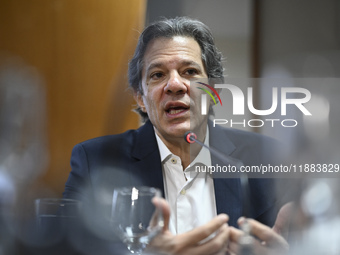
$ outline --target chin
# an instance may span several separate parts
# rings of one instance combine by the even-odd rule
[[[185,132],[192,130],[190,128],[190,124],[186,123],[180,123],[178,124],[172,125],[168,130],[168,134],[172,134],[171,135],[176,137],[181,136],[183,136]]]

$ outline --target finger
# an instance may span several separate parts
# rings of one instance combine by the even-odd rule
[[[217,235],[208,241],[195,247],[191,250],[192,254],[201,254],[206,255],[211,254],[215,254],[223,252],[225,253],[227,250],[228,243],[229,237],[229,229],[227,225],[223,224],[219,229]]]
[[[161,213],[162,211],[164,225],[163,227],[163,231],[167,231],[169,228],[170,212],[170,208],[168,204],[165,199],[156,197],[155,196],[152,200],[152,203],[158,208]]]
[[[244,236],[244,232],[238,229],[231,227],[230,228],[230,238],[231,240],[229,244],[229,248],[230,252],[236,254],[240,254],[241,251],[242,253],[242,246],[240,245],[240,241],[243,236]],[[263,255],[267,254],[268,248],[267,248],[260,243],[260,242],[253,238],[252,239],[252,244],[251,248],[252,252],[251,254]]]
[[[233,227],[229,227],[230,231],[230,238],[231,242],[238,242],[241,236],[243,236],[244,232],[240,230]]]
[[[281,208],[277,216],[273,229],[276,233],[281,234],[288,227],[290,218],[293,211],[294,207],[293,203],[287,203]]]
[[[268,246],[288,247],[288,244],[285,239],[270,228],[267,226],[255,220],[251,219],[247,219],[247,220],[250,225],[251,229],[251,233],[258,238],[263,241],[265,241]],[[240,217],[239,221],[239,225],[243,223],[245,219]]]
[[[157,202],[155,202],[152,200],[153,205],[154,203],[155,209],[152,216],[150,221],[149,223],[149,227],[153,228],[154,227],[158,225],[159,223],[161,211],[157,206]]]
[[[179,235],[183,245],[185,246],[190,245],[195,245],[199,242],[203,240],[219,229],[219,228],[227,222],[229,218],[226,214],[221,214],[216,217],[207,223],[188,232]]]
[[[229,249],[234,253],[239,254],[242,248],[252,246],[253,243],[255,239],[248,235],[245,237],[245,233],[242,231],[233,227],[230,227],[230,242]],[[245,238],[246,238],[247,239],[242,239]],[[245,245],[247,246],[242,246]]]
[[[163,216],[164,224],[163,231],[165,231],[169,230],[170,213],[170,207],[168,203],[165,199],[161,199],[162,207]]]

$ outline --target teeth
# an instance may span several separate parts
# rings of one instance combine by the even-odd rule
[[[185,111],[182,109],[177,109],[179,110],[173,109],[169,110],[169,113],[171,114],[175,114]]]

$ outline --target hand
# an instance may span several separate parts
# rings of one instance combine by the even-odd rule
[[[153,201],[157,208],[163,212],[164,226],[161,232],[153,239],[148,247],[148,251],[155,251],[159,254],[179,255],[182,254],[198,255],[223,254],[227,251],[227,246],[229,238],[229,229],[226,223],[228,220],[228,216],[224,214],[219,215],[207,223],[188,232],[181,234],[175,235],[170,232],[169,229],[170,209],[168,203],[163,199],[156,198]],[[217,233],[214,237],[205,242],[200,242],[215,232]]]
[[[259,255],[276,254],[274,255],[281,254],[287,254],[289,249],[289,245],[283,237],[267,226],[255,220],[251,219],[246,219],[242,217],[238,220],[238,224],[242,227],[246,220],[250,227],[250,233],[257,238],[252,238],[252,254]],[[244,234],[244,232],[236,228],[230,227],[230,241],[229,248],[232,253],[238,254],[240,250],[239,242],[241,238]]]

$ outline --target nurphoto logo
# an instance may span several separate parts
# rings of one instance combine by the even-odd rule
[[[218,124],[220,125],[224,125],[228,123],[231,125],[239,125],[253,127],[261,127],[268,123],[272,127],[280,123],[282,127],[294,127],[298,125],[297,119],[291,118],[268,118],[274,113],[278,114],[282,117],[287,117],[287,108],[297,110],[306,116],[311,116],[312,114],[305,105],[307,103],[311,100],[311,93],[308,89],[300,87],[271,87],[271,98],[266,98],[267,101],[271,102],[271,106],[264,109],[259,109],[254,106],[254,92],[252,87],[246,87],[246,95],[238,86],[230,84],[216,84],[212,86],[202,82],[195,82],[208,88],[209,89],[198,87],[197,88],[202,90],[207,93],[201,95],[201,115],[208,115],[207,102],[207,95],[209,95],[216,106],[217,104],[215,97],[218,98],[221,107],[225,107],[225,109],[232,109],[232,116],[245,116],[245,107],[252,114],[256,116],[262,116],[255,119],[243,119],[240,123],[232,119],[213,119],[214,126]],[[230,94],[233,100],[223,100],[225,104],[223,106],[221,97],[217,90]],[[208,89],[212,91],[211,93]]]

